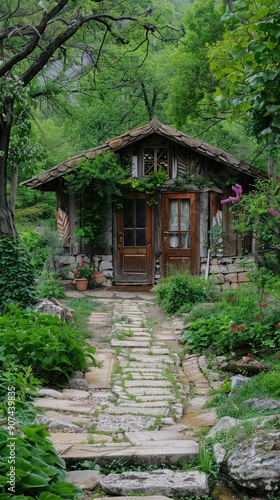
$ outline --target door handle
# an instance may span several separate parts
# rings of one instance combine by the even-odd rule
[[[119,232],[118,237],[120,245],[123,241],[123,233],[121,232]]]

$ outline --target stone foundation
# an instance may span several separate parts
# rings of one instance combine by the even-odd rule
[[[254,257],[210,257],[209,273],[209,277],[213,278],[215,282],[220,288],[222,290],[235,289],[242,283],[250,281],[246,273],[256,268]],[[201,275],[204,276],[207,268],[207,259],[201,259]]]

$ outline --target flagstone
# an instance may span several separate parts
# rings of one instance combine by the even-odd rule
[[[125,380],[124,383],[126,388],[129,387],[162,387],[160,388],[172,387],[172,383],[166,380],[148,380],[142,379],[141,381],[139,380]]]
[[[70,398],[68,399],[75,398],[85,399],[89,398],[90,394],[88,391],[79,390],[71,389],[64,389],[63,388],[62,393],[64,396]]]
[[[115,360],[115,356],[113,352],[109,349],[105,350],[96,350],[95,354],[94,356],[98,364],[98,367],[91,367],[85,374],[85,379],[88,383],[89,389],[94,389],[101,388],[105,389],[110,388],[111,384],[111,379],[114,367]]]
[[[163,442],[182,441],[190,440],[188,436],[186,436],[180,432],[167,429],[166,430],[152,431],[130,432],[125,432],[125,437],[134,445],[140,445],[143,443],[147,443],[151,441],[161,441],[161,445]]]
[[[122,340],[112,339],[111,342],[111,346],[114,347],[132,347],[136,346],[149,347],[150,345],[150,341],[136,340],[137,339],[131,340]]]
[[[121,458],[125,459],[132,457],[135,464],[152,465],[159,465],[164,462],[168,464],[177,465],[179,457],[185,461],[192,459],[196,456],[198,449],[198,444],[193,441],[182,441],[179,446],[177,441],[171,446],[169,442],[161,447],[161,442],[155,443],[155,442],[139,446],[135,446],[128,443],[116,443],[97,445],[88,445],[84,444],[78,445],[77,444],[70,447],[66,445],[54,445],[57,452],[62,459],[91,460],[98,460],[99,464],[109,463],[114,459]]]
[[[50,398],[35,398],[33,402],[35,407],[52,409],[55,410],[59,410],[75,412],[84,413],[89,413],[95,410],[93,403],[89,403],[77,401],[67,400],[57,400]]]
[[[136,402],[134,407],[124,407],[118,406],[111,408],[107,408],[102,411],[107,414],[119,415],[128,414],[133,414],[157,416],[167,416],[168,412],[168,408],[167,407],[151,408],[145,406],[143,407],[138,406]]]
[[[71,471],[67,472],[66,481],[84,490],[93,490],[100,482],[101,477],[102,477],[100,472],[99,471],[87,470],[74,470],[76,471]]]
[[[162,408],[164,407],[169,408],[168,399],[166,399],[166,404],[164,405],[162,400],[158,401],[150,401],[140,402],[137,397],[136,401],[131,400],[121,401],[119,406],[117,407],[135,407],[136,403],[138,408]]]
[[[152,388],[154,387],[141,388],[137,387],[139,388],[127,388],[126,391],[127,393],[136,395],[157,395],[170,394],[170,395],[174,394],[173,391],[170,390],[170,388]]]
[[[55,444],[89,444],[89,440],[94,440],[94,443],[112,442],[113,438],[107,435],[86,433],[85,432],[79,433],[54,432],[56,433],[50,433],[49,439]]]
[[[87,417],[83,415],[79,414],[69,415],[70,414],[65,414],[61,412],[58,412],[51,410],[44,412],[45,417],[46,416],[54,419],[61,420],[67,422],[71,422],[75,424],[79,424],[78,423],[86,425],[91,423],[92,419],[91,417]]]

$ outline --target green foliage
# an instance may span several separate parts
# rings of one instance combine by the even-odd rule
[[[83,491],[66,481],[66,471],[65,462],[57,454],[51,441],[47,438],[48,434],[44,426],[29,423],[28,425],[18,425],[18,429],[14,432],[12,438],[7,429],[0,428],[0,498],[7,500],[25,499],[50,500],[76,500],[83,495]]]
[[[41,274],[37,286],[37,294],[39,298],[49,298],[47,299],[55,298],[57,299],[65,297],[65,293],[56,276],[56,273],[44,270]]]
[[[258,242],[261,256],[269,252],[273,252],[280,264],[280,193],[279,184],[276,179],[270,178],[271,179],[257,181],[254,188],[250,193],[242,195],[241,200],[230,207],[233,217],[232,227],[243,235],[247,235],[253,233]]]
[[[74,320],[80,332],[89,337],[90,333],[88,330],[88,317],[92,311],[97,310],[102,304],[99,302],[94,301],[88,297],[81,297],[83,298],[78,298],[67,301],[67,306],[75,311],[74,316]]]
[[[19,368],[17,362],[13,361],[7,362],[3,354],[5,352],[5,348],[2,346],[0,350],[0,399],[4,399],[7,395],[7,387],[14,387],[18,400],[22,402],[33,398],[37,392],[37,388],[41,385],[41,381],[33,376],[33,370],[31,366],[26,366]]]
[[[226,24],[226,30],[222,41],[217,44],[211,52],[211,68],[215,73],[216,78],[220,80],[220,87],[217,91],[222,106],[230,106],[235,117],[243,115],[253,135],[260,138],[266,137],[276,147],[279,140],[280,124],[280,115],[279,90],[280,72],[278,63],[279,57],[279,7],[274,0],[250,0],[234,2],[234,10],[229,7],[222,19]]]
[[[31,259],[25,248],[21,243],[16,241],[11,238],[2,236],[0,239],[0,267],[1,271],[0,278],[0,287],[1,291],[0,300],[0,311],[4,309],[4,303],[18,303],[22,307],[29,307],[33,305],[36,299],[34,268],[32,264]]]
[[[219,418],[225,416],[229,416],[242,419],[251,417],[255,417],[269,414],[278,413],[277,409],[275,410],[257,410],[246,404],[246,400],[254,398],[270,397],[274,399],[280,399],[280,363],[278,355],[274,354],[268,359],[263,359],[259,358],[261,363],[266,364],[270,363],[273,368],[267,372],[262,372],[250,378],[250,380],[243,386],[229,393],[228,393],[222,389],[207,406],[215,406]]]
[[[46,236],[32,228],[28,228],[20,231],[20,240],[26,249],[26,250],[31,256],[31,261],[33,265],[36,272],[41,272],[44,266],[49,254],[48,246],[48,242]]]
[[[177,273],[172,275],[163,281],[163,283],[157,286],[156,291],[157,301],[166,312],[170,314],[174,314],[186,304],[195,304],[213,299],[212,283],[203,279],[204,278],[192,276],[187,271],[183,274]]]
[[[69,380],[71,373],[76,370],[84,371],[87,367],[86,356],[94,363],[94,348],[88,345],[81,337],[78,330],[55,317],[32,312],[21,311],[14,306],[9,306],[9,310],[7,314],[0,318],[0,340],[2,357],[0,367],[4,370],[13,362],[16,370],[22,369],[22,367],[31,366],[35,377],[45,383],[56,385],[62,384]]]
[[[245,284],[234,291],[226,291],[215,304],[214,314],[206,314],[199,317],[196,313],[191,318],[192,322],[188,328],[184,333],[184,339],[186,343],[186,348],[188,352],[204,352],[210,349],[214,349],[218,353],[226,353],[246,347],[251,350],[256,351],[263,348],[277,348],[280,344],[280,318],[279,309],[273,301],[269,302],[265,301],[266,295],[262,287],[273,282],[271,275],[260,270],[251,272],[257,277],[256,280],[260,287],[251,283],[247,285]],[[209,309],[213,312],[213,308]]]

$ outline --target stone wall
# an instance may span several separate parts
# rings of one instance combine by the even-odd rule
[[[209,277],[214,278],[216,284],[223,290],[232,289],[236,289],[240,283],[248,282],[250,281],[246,273],[256,268],[255,261],[253,257],[214,257],[210,258],[209,273]],[[205,276],[207,265],[207,259],[201,259],[201,275]]]

